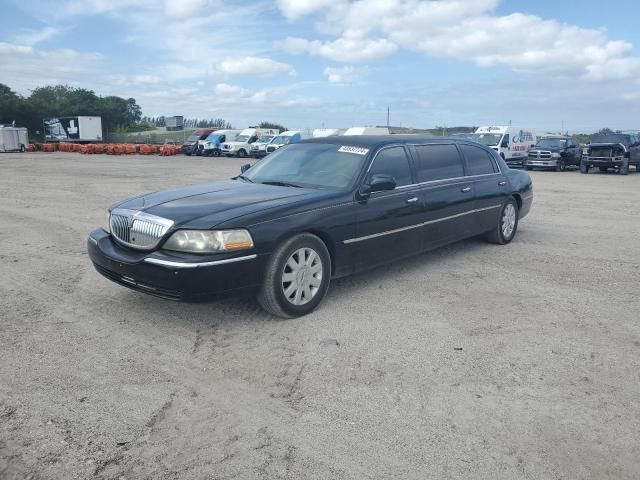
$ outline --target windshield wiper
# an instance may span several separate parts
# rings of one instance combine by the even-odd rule
[[[240,179],[250,183],[254,183],[253,180],[252,180],[247,177],[243,175],[239,175],[233,178],[236,179]]]
[[[298,188],[303,188],[302,186],[295,184],[287,182],[279,181],[264,181],[260,182],[260,183],[269,185],[291,187]]]

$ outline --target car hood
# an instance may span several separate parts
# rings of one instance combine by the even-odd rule
[[[111,208],[123,208],[142,211],[175,221],[175,227],[212,228],[221,223],[241,216],[286,205],[291,207],[294,203],[307,201],[325,196],[326,192],[320,190],[257,184],[240,181],[229,180],[151,193],[116,204]]]
[[[557,152],[563,150],[563,148],[557,147],[533,146],[530,150],[533,151],[538,151]]]

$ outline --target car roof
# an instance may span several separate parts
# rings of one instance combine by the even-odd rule
[[[424,143],[435,144],[448,144],[455,143],[460,144],[479,145],[478,143],[462,138],[425,136],[423,135],[369,135],[347,136],[333,136],[305,139],[301,143],[334,144],[338,145],[362,147],[374,149],[387,145],[396,144],[420,144]]]

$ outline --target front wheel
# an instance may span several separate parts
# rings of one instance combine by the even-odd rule
[[[584,162],[581,162],[580,165],[580,172],[584,174],[587,174],[589,171],[589,165]]]
[[[313,234],[302,234],[294,237],[285,242],[272,254],[266,269],[263,285],[258,295],[258,301],[265,310],[273,315],[285,318],[292,318],[305,315],[313,311],[320,303],[328,290],[331,273],[331,265],[330,256],[325,243]]]
[[[625,159],[619,169],[619,172],[617,172],[621,175],[628,175],[629,171],[629,164],[627,159]]]
[[[566,169],[566,164],[564,160],[560,160],[557,165],[556,167],[556,171],[559,172],[564,172]]]
[[[504,245],[512,241],[515,236],[517,229],[519,212],[517,202],[511,197],[503,206],[500,213],[497,226],[487,234],[487,240],[492,243]]]
[[[240,149],[237,154],[239,158],[245,158],[247,156],[247,152],[243,149]]]

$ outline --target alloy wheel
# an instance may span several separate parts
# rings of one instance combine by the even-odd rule
[[[281,287],[285,297],[288,301],[294,305],[304,305],[313,299],[318,292],[322,282],[323,274],[323,267],[321,257],[313,248],[304,247],[293,252],[287,261],[283,270],[282,277]]]

